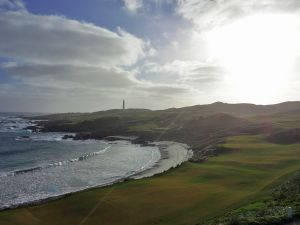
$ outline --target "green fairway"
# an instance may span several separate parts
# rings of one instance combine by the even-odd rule
[[[204,163],[186,163],[180,167],[172,170],[165,174],[142,180],[130,181],[105,188],[100,188],[83,192],[58,200],[35,206],[0,212],[0,225],[30,224],[61,225],[91,224],[98,225],[103,224],[107,225],[114,224],[118,225],[129,224],[135,225],[150,224],[196,224],[215,216],[221,215],[234,208],[242,205],[261,197],[268,192],[272,186],[279,183],[289,175],[300,169],[300,144],[286,145],[281,145],[265,142],[261,136],[238,136],[226,138],[224,146],[227,152],[211,159]]]

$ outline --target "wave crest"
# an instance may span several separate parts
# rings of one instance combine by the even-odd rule
[[[77,158],[51,163],[47,165],[42,166],[38,166],[30,168],[26,168],[24,169],[7,172],[0,173],[0,177],[9,176],[14,176],[26,173],[33,172],[40,170],[49,168],[53,167],[62,166],[67,164],[86,160],[95,156],[101,154],[105,153],[111,146],[109,146],[99,151],[86,154]]]

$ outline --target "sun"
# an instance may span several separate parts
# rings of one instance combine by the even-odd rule
[[[296,17],[291,15],[262,14],[258,14],[241,19],[221,27],[216,28],[209,32],[209,42],[211,58],[217,61],[228,71],[226,80],[235,92],[241,99],[251,101],[266,103],[275,100],[281,94],[290,78],[291,70],[300,48],[299,47],[300,34],[298,21]]]

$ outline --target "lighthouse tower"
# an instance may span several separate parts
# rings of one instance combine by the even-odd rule
[[[122,109],[125,110],[126,109],[125,106],[125,100],[123,98],[123,104]]]

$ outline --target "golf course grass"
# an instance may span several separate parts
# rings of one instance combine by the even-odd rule
[[[282,145],[267,142],[260,136],[237,136],[226,138],[224,144],[224,153],[212,158],[203,163],[187,163],[162,175],[140,180],[132,180],[104,188],[99,188],[79,193],[54,201],[38,205],[0,212],[0,225],[33,225],[37,224],[54,225],[81,225],[86,224],[101,225],[117,225],[170,224],[174,225],[197,224],[210,218],[224,214],[230,210],[243,205],[264,196],[273,186],[281,182],[300,168],[300,144]]]

